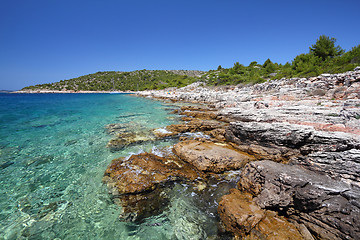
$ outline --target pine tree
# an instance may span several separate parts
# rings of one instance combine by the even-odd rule
[[[320,57],[324,60],[329,57],[333,57],[338,56],[344,53],[344,50],[339,46],[335,46],[336,39],[335,38],[331,38],[327,36],[323,35],[321,35],[315,44],[314,43],[310,49],[310,53],[312,53],[316,56]]]

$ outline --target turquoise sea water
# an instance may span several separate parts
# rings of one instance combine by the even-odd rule
[[[148,129],[163,127],[176,122],[176,116],[169,114],[169,105],[157,101],[121,94],[0,94],[0,239],[204,239],[216,233],[214,209],[198,208],[192,201],[200,201],[185,185],[179,184],[174,187],[169,207],[161,214],[150,218],[139,224],[121,222],[118,218],[121,208],[112,202],[106,187],[101,181],[104,171],[112,159],[143,151],[149,151],[155,147],[173,145],[172,141],[149,142],[132,146],[114,153],[110,152],[106,145],[112,136],[106,133],[105,125],[115,123],[124,123]]]

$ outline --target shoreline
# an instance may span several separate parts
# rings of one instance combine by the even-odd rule
[[[238,169],[237,162],[233,163],[226,160],[232,150],[223,150],[219,158],[211,151],[220,146],[226,146],[254,158],[241,166],[240,180],[235,188],[223,196],[219,202],[218,212],[224,229],[238,237],[270,236],[274,233],[284,238],[289,237],[293,239],[335,239],[356,238],[360,236],[360,220],[359,213],[360,177],[358,173],[360,167],[360,68],[341,74],[323,74],[317,77],[307,78],[283,79],[250,86],[212,87],[205,86],[201,83],[195,83],[184,88],[136,92],[137,96],[175,102],[200,103],[200,106],[183,107],[177,111],[183,116],[184,124],[170,125],[157,134],[161,137],[170,137],[185,132],[201,132],[208,135],[211,139],[194,139],[182,138],[172,151],[182,160],[189,163],[202,172],[215,171],[225,172],[233,168]],[[244,216],[259,216],[249,222]],[[342,212],[347,207],[347,213]]]
[[[137,92],[133,91],[79,91],[69,90],[65,91],[47,90],[21,90],[17,91],[9,92],[7,93],[16,94],[39,94],[37,93],[44,94],[70,94],[68,93],[74,94],[93,93],[99,93],[118,94],[133,94]]]

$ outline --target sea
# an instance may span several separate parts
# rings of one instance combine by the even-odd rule
[[[132,239],[207,239],[217,235],[217,220],[216,211],[217,203],[215,198],[204,199],[191,190],[186,184],[180,183],[173,186],[169,204],[163,212],[136,223],[119,221],[121,206],[114,204],[106,186],[102,182],[105,169],[113,159],[172,146],[178,139],[166,139],[159,141],[149,141],[130,146],[115,152],[106,147],[110,139],[114,137],[106,131],[106,125],[117,123],[149,130],[160,128],[179,122],[179,116],[169,113],[178,106],[171,104],[127,94],[14,94],[0,93],[0,240],[17,239]],[[210,196],[216,195],[213,191]]]

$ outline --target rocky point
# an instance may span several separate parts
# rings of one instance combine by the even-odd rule
[[[187,181],[197,184],[201,181],[197,190],[200,195],[214,185],[206,183],[214,180],[222,182],[229,177],[238,182],[229,192],[227,187],[222,193],[222,198],[216,201],[221,222],[218,232],[219,236],[224,232],[232,232],[234,239],[360,239],[360,67],[352,71],[339,74],[323,74],[317,77],[307,78],[279,79],[249,86],[209,87],[202,83],[195,83],[183,88],[174,89],[170,92],[166,90],[137,92],[139,96],[188,102],[195,105],[179,107],[175,112],[183,116],[183,123],[171,125],[163,129],[156,129],[151,133],[157,138],[179,138],[180,142],[173,147],[173,155],[162,158],[147,153],[131,157],[127,160],[122,159],[114,160],[106,171],[104,179],[113,195],[122,197],[120,203],[128,214],[147,212],[154,214],[159,207],[149,203],[147,211],[140,203],[146,198],[164,205],[165,186],[172,181]],[[153,192],[151,197],[145,195]]]

